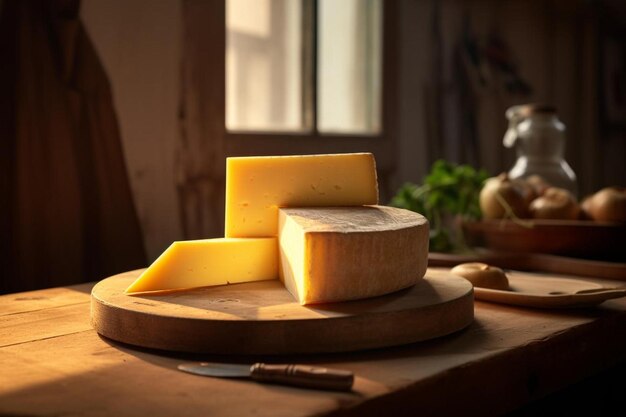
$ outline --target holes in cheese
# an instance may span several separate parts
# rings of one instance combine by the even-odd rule
[[[126,293],[180,289],[273,279],[278,278],[278,247],[276,238],[218,238],[214,239],[183,241],[175,242],[158,257],[150,267],[146,270],[126,289]]]
[[[286,287],[301,304],[343,301],[379,296],[412,286],[425,275],[427,265],[429,234],[428,222],[422,215],[403,209],[380,206],[360,207],[296,208],[284,208],[279,210],[279,249],[280,257],[279,274]]]
[[[227,158],[226,186],[225,237],[263,237],[276,236],[278,227],[278,207],[358,206],[378,203],[378,189],[374,156],[370,153],[354,153],[348,154],[254,157],[235,157]]]

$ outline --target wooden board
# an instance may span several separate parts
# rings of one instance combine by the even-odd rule
[[[626,252],[626,225],[622,224],[575,220],[563,220],[523,219],[524,225],[510,220],[485,220],[477,222],[468,222],[463,225],[469,243],[475,246],[483,246],[494,250],[530,253],[541,253],[617,261],[624,260]]]
[[[538,308],[567,308],[588,307],[600,304],[607,300],[626,296],[626,287],[608,287],[589,281],[578,279],[572,279],[544,274],[532,274],[515,271],[508,271],[507,275],[509,282],[509,290],[500,290],[476,287],[474,289],[476,299],[481,300],[514,305]]]
[[[530,271],[540,271],[561,274],[626,281],[626,263],[620,262],[611,262],[581,259],[545,254],[504,252],[481,249],[469,254],[456,254],[429,252],[429,267],[453,267],[461,263],[472,262],[481,262],[507,269],[514,269]]]
[[[172,351],[217,354],[286,354],[351,351],[406,344],[434,338],[452,333],[468,326],[473,321],[473,289],[468,281],[442,271],[428,271],[425,278],[411,288],[385,296],[350,302],[304,306],[299,305],[278,280],[211,287],[152,295],[127,295],[122,292],[142,271],[132,271],[105,279],[94,287],[91,296],[91,317],[94,328],[102,335],[118,341],[138,346]]]

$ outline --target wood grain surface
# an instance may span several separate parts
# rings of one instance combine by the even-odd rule
[[[196,416],[271,417],[324,416],[329,417],[399,415],[501,415],[615,365],[626,359],[626,298],[611,300],[595,308],[570,311],[537,310],[476,301],[475,319],[466,330],[441,338],[404,346],[358,352],[289,356],[258,355],[247,357],[177,354],[136,348],[99,337],[90,324],[90,284],[0,296],[0,389],[0,416],[128,416],[149,415],[155,417],[178,415]],[[353,392],[335,393],[259,384],[249,381],[198,377],[175,370],[177,365],[191,360],[203,360],[242,363],[258,361],[278,364],[285,361],[351,370],[356,376]],[[621,377],[617,385],[608,386],[597,380],[597,389],[566,400],[570,410],[592,402],[593,415],[609,415],[610,392],[623,393],[624,383]],[[611,281],[593,279],[600,285],[612,285]]]
[[[349,302],[300,306],[278,280],[200,288],[191,290],[144,295],[126,295],[123,290],[140,274],[140,270],[125,273],[105,279],[96,285],[92,292],[91,317],[94,328],[102,335],[112,339],[134,345],[171,351],[218,354],[285,354],[350,351],[406,344],[443,336],[467,327],[473,321],[473,289],[467,280],[445,273],[431,271],[414,287],[384,296]]]
[[[536,271],[596,278],[626,281],[626,262],[612,262],[573,258],[569,257],[545,254],[514,252],[506,252],[487,250],[478,250],[474,253],[461,255],[457,254],[429,252],[429,267],[453,267],[461,263],[472,262],[481,262],[507,269],[516,269],[530,271]]]
[[[495,250],[525,253],[543,253],[557,255],[599,259],[607,259],[613,261],[626,260],[626,224],[609,223],[578,220],[566,220],[524,219],[524,224],[508,220],[484,220],[477,222],[467,222],[463,226],[469,242],[474,246],[482,246]]]
[[[554,275],[525,273],[517,271],[509,271],[507,275],[509,283],[509,290],[503,290],[475,287],[475,298],[481,300],[528,307],[541,308],[575,308],[588,307],[600,304],[608,300],[626,296],[626,286],[603,286],[584,279],[570,279]]]

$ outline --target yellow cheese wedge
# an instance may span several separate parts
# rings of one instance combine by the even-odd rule
[[[268,237],[277,235],[278,225],[278,207],[358,206],[378,203],[378,190],[374,156],[369,153],[258,157],[227,157],[225,227],[225,237]]]
[[[301,304],[308,304],[351,300],[378,296],[396,291],[413,285],[425,275],[427,265],[429,234],[428,222],[422,215],[403,209],[380,206],[360,207],[300,208],[284,208],[279,210],[279,230],[280,276],[286,287]]]
[[[158,257],[150,267],[146,270],[126,289],[126,293],[179,289],[273,279],[278,278],[278,247],[276,238],[263,238],[241,239],[218,238],[214,239],[183,241],[175,242]]]

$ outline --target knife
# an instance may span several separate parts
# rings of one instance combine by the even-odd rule
[[[351,390],[354,380],[354,375],[350,371],[305,365],[287,364],[271,364],[257,363],[250,365],[198,362],[186,363],[178,365],[179,370],[197,375],[215,377],[238,378],[249,378],[259,382],[278,384],[317,389],[347,391]]]

